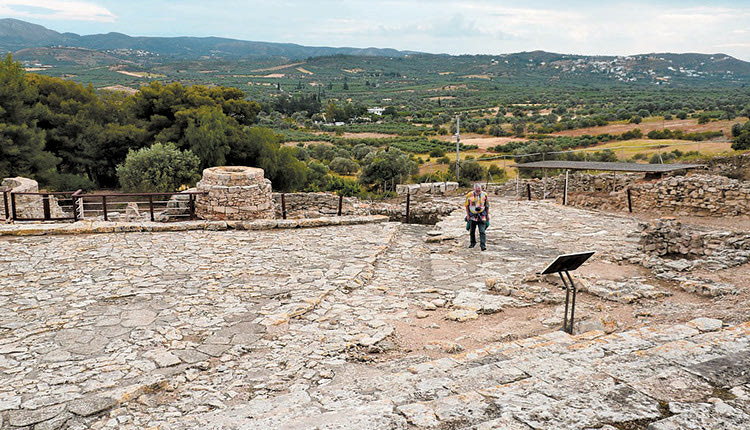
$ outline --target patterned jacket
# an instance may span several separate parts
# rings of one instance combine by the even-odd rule
[[[481,192],[478,196],[472,191],[466,197],[465,208],[466,206],[468,220],[473,221],[481,221],[486,222],[489,218],[489,202],[487,194],[485,192]]]

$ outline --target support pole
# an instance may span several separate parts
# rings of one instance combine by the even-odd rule
[[[343,195],[340,195],[339,197],[338,206],[338,210],[337,215],[340,216],[342,215],[343,199]]]
[[[108,221],[107,202],[106,197],[105,195],[102,195],[102,204],[103,216],[105,221]]]
[[[281,195],[282,213],[282,219],[286,219],[287,218],[286,205],[285,197],[285,193],[282,193]]]
[[[576,287],[568,271],[564,271],[570,283],[572,294],[572,298],[570,318],[569,325],[568,333],[572,335],[573,334],[574,318],[576,299],[577,292]]]
[[[460,115],[457,115],[456,120],[456,149],[456,181],[459,182],[460,164]]]
[[[568,201],[568,195],[569,175],[569,170],[566,170],[565,173],[564,191],[563,200],[563,206],[567,205]]]
[[[16,204],[15,193],[11,192],[10,191],[11,204],[12,220],[15,221],[17,220],[17,208]]]
[[[546,169],[542,169],[543,175],[543,187],[542,200],[545,200],[547,196],[546,189],[547,182],[546,181],[547,178]],[[542,156],[542,161],[545,161],[545,154],[543,151]]]
[[[530,183],[527,182],[527,193],[528,201],[530,201],[532,200],[531,187]]]
[[[410,224],[410,193],[407,193],[406,206],[406,223],[409,224]]]
[[[557,272],[563,282],[566,291],[565,308],[565,312],[563,326],[563,331],[569,334],[573,334],[574,321],[575,305],[577,292],[576,287],[568,271]],[[562,276],[564,272],[565,276]]]
[[[11,218],[11,216],[9,212],[9,206],[8,193],[7,191],[3,191],[4,209],[4,213],[6,221],[7,220]]]
[[[50,220],[51,216],[50,202],[49,201],[50,195],[45,193],[46,194],[42,194],[43,214],[44,219],[45,221]]]
[[[632,207],[632,200],[631,189],[629,188],[628,187],[627,192],[628,208],[630,213],[632,213],[633,212]]]
[[[566,280],[562,273],[563,272],[557,272],[563,282],[566,293],[565,299],[564,318],[563,327],[563,331],[567,333],[568,331],[568,315],[569,311],[570,293],[568,285]]]
[[[74,222],[77,222],[79,217],[78,216],[78,195],[83,191],[80,189],[75,192],[71,195],[72,201],[72,213]],[[83,218],[83,212],[81,212],[81,218]]]
[[[150,218],[151,222],[155,222],[154,209],[153,195],[149,195],[149,206]]]

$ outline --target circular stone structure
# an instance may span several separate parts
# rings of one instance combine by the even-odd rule
[[[207,192],[207,195],[199,195],[196,202],[196,213],[200,218],[210,220],[239,220],[270,219],[274,217],[272,201],[272,188],[270,180],[264,178],[264,169],[242,166],[222,166],[204,169],[201,181],[196,186],[198,192]]]

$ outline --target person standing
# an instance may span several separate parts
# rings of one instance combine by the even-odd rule
[[[465,204],[467,226],[470,231],[470,243],[469,248],[473,248],[476,244],[476,229],[479,228],[480,247],[482,251],[486,250],[486,229],[489,224],[490,219],[489,214],[489,202],[487,194],[482,191],[481,184],[477,183],[473,185],[473,190],[467,195]]]

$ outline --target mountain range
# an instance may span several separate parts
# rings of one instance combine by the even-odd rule
[[[11,52],[29,48],[52,47],[75,47],[103,51],[124,50],[141,51],[156,55],[174,58],[191,59],[206,57],[229,58],[264,57],[284,57],[292,59],[336,55],[379,56],[396,56],[416,53],[391,49],[336,47],[311,47],[288,43],[279,43],[248,41],[216,37],[133,37],[120,33],[113,32],[105,34],[86,35],[82,36],[74,33],[60,33],[35,24],[15,19],[0,19],[0,51]]]
[[[750,63],[722,54],[676,53],[655,53],[626,56],[601,56],[562,54],[538,51],[496,55],[467,55],[455,56],[376,48],[324,47],[312,47],[295,44],[249,41],[215,37],[133,37],[119,33],[84,35],[57,32],[35,24],[15,19],[0,19],[0,51],[13,53],[14,58],[31,67],[60,67],[137,66],[147,69],[170,63],[179,64],[187,61],[262,62],[270,67],[318,58],[346,57],[351,69],[368,69],[363,64],[374,61],[387,63],[378,69],[404,69],[406,59],[416,70],[429,71],[437,67],[457,73],[492,79],[527,76],[544,81],[559,79],[574,79],[581,82],[610,81],[661,84],[686,83],[690,85],[706,83],[739,84],[744,85],[750,83]],[[310,72],[299,72],[299,79],[303,78]]]

